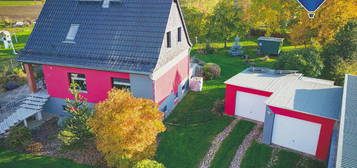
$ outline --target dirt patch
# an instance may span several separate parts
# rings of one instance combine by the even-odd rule
[[[34,131],[33,134],[34,136],[33,141],[42,144],[42,149],[37,152],[34,152],[30,154],[44,155],[52,157],[65,158],[70,159],[78,163],[89,165],[94,165],[104,167],[105,163],[102,154],[97,150],[95,146],[92,142],[88,142],[84,150],[78,150],[64,151],[61,149],[62,143],[57,137],[58,133],[59,133],[60,129],[57,124],[58,118],[55,118],[48,121],[42,125],[39,129]]]
[[[42,5],[34,5],[30,6],[0,6],[0,16],[4,18],[5,17],[12,19],[19,20],[23,20],[27,19],[34,20],[38,17],[41,11],[42,7]]]

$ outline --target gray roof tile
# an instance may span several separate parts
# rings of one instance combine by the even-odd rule
[[[341,114],[341,121],[339,134],[339,147],[337,157],[337,167],[350,168],[357,168],[357,126],[356,128],[357,120],[357,76],[347,75],[346,77],[345,84]]]
[[[32,34],[25,48],[17,59],[22,62],[68,66],[82,68],[126,72],[151,73],[154,69],[157,63],[164,34],[172,2],[172,0],[122,0],[122,2],[112,2],[109,8],[102,8],[102,2],[80,2],[77,0],[47,0],[38,19]],[[80,26],[74,43],[64,43],[67,34],[71,24],[79,24]]]

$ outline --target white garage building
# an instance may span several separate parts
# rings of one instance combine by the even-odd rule
[[[333,82],[319,79],[305,77],[297,73],[287,74],[283,75],[286,71],[280,71],[264,68],[254,69],[247,69],[226,81],[226,88],[225,113],[228,115],[237,116],[254,120],[264,123],[263,141],[268,144],[275,144],[298,151],[313,155],[320,159],[327,159],[333,128],[335,123],[339,118],[339,110],[341,102],[342,92],[342,88],[333,85]]]

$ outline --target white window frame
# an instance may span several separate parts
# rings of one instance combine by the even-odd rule
[[[130,79],[121,78],[117,78],[113,77],[111,78],[112,80],[112,88],[114,88],[114,85],[120,85],[124,86],[129,87],[130,90],[131,88]],[[113,79],[121,79],[130,80],[127,82],[122,82],[116,81]]]
[[[88,90],[87,86],[86,79],[84,76],[84,78],[80,77],[72,77],[72,74],[84,75],[85,76],[85,74],[73,73],[69,73],[69,75],[70,85],[72,83],[72,79],[75,83],[75,80],[80,81],[84,81],[86,88],[86,90],[85,90],[79,89],[79,92],[82,93],[88,93],[87,89]]]

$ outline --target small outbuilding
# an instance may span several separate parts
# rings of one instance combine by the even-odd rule
[[[283,43],[284,39],[283,38],[269,37],[259,37],[258,40],[258,53],[264,55],[279,55],[281,51],[281,47],[283,46]]]
[[[328,156],[330,144],[334,126],[339,119],[339,109],[341,104],[342,88],[338,86],[334,86],[333,82],[319,79],[304,77],[301,73],[283,74],[290,71],[282,71],[263,68],[248,68],[225,82],[226,86],[225,114],[233,116],[238,116],[261,122],[264,122],[263,138],[263,142],[267,144],[273,144],[288,148],[315,156],[320,159],[326,160]]]

